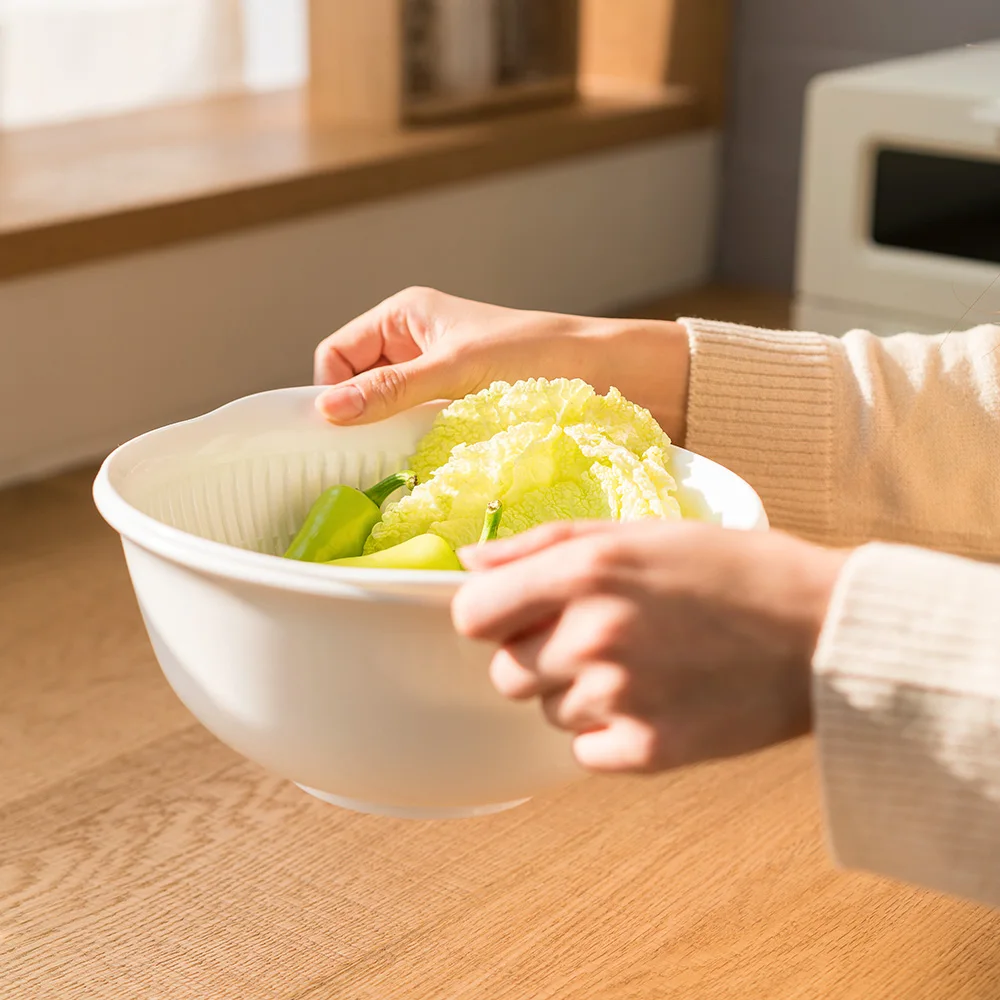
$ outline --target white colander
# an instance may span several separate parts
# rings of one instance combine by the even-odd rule
[[[239,400],[199,418],[153,431],[118,448],[103,464],[93,490],[100,513],[122,536],[128,568],[157,659],[177,695],[206,727],[232,748],[327,801],[360,811],[421,818],[469,816],[505,809],[578,776],[567,735],[549,727],[534,705],[508,703],[494,691],[487,676],[491,647],[463,640],[451,628],[448,605],[464,576],[460,573],[338,569],[279,558],[320,491],[336,483],[365,487],[402,467],[440,408],[432,403],[374,425],[338,429],[321,420],[314,407],[316,387],[274,390]],[[672,459],[686,510],[740,530],[767,528],[765,513],[754,491],[732,472],[677,448]]]

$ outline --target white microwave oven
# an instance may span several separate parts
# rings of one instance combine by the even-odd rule
[[[937,333],[1000,320],[1000,41],[822,75],[814,79],[807,91],[798,228],[795,309],[795,327],[836,335],[858,326],[883,335],[905,331]]]

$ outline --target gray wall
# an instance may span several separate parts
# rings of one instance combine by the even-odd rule
[[[817,73],[966,43],[1000,37],[1000,0],[736,0],[736,22],[718,264],[719,277],[731,282],[788,289],[792,287],[803,95],[806,82]]]

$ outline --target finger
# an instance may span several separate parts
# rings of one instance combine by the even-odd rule
[[[457,593],[452,603],[452,618],[456,630],[467,637],[493,641],[503,645],[542,625],[559,617],[568,603],[578,598],[595,592],[601,586],[600,554],[585,545],[587,539],[581,537],[562,542],[490,571],[472,575]]]
[[[367,423],[384,419],[398,412],[432,400],[454,398],[465,393],[465,386],[460,375],[461,370],[446,360],[421,356],[409,361],[400,363],[378,364],[376,359],[369,370],[331,387],[319,395],[316,404],[321,414],[329,421],[336,424]]]
[[[617,522],[597,520],[563,520],[550,522],[525,532],[485,544],[466,547],[458,552],[460,559],[468,570],[488,570],[524,558],[555,545],[577,537],[612,531],[618,526]]]
[[[508,644],[498,650],[491,665],[491,678],[500,693],[517,701],[562,690],[575,680],[582,662],[572,654],[572,649],[559,641],[565,633],[565,616],[559,622],[531,633],[526,636]]]
[[[647,774],[666,769],[666,764],[662,752],[662,744],[659,733],[653,725],[627,716],[616,716],[606,726],[578,734],[573,743],[574,756],[583,768],[596,773],[624,773]]]
[[[490,679],[497,691],[505,697],[514,700],[521,701],[536,697],[544,693],[551,693],[564,688],[568,681],[560,681],[542,677],[534,668],[537,654],[525,649],[525,644],[519,644],[520,648],[503,647],[494,654],[490,666]],[[543,636],[528,641],[540,644],[547,640]]]
[[[395,295],[354,319],[320,343],[314,352],[314,380],[316,384],[335,384],[351,378],[370,367],[382,356],[393,363],[410,360],[421,353],[411,326],[411,315],[416,306],[415,301],[402,301],[405,296]]]
[[[523,671],[535,675],[531,695],[541,694],[565,687],[577,679],[582,671],[603,663],[600,658],[606,650],[602,638],[607,627],[609,605],[603,597],[591,599],[584,598],[571,602],[556,621],[509,640],[503,648],[508,657]],[[625,692],[620,676],[612,677],[613,666],[605,670],[598,665],[587,689],[603,697]],[[600,687],[602,677],[608,683]]]
[[[542,707],[547,720],[556,727],[578,733],[586,732],[606,727],[621,708],[623,681],[621,668],[611,664],[590,664],[580,671],[571,684],[542,695]]]

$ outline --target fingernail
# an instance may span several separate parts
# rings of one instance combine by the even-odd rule
[[[324,416],[333,421],[348,421],[355,418],[361,414],[364,408],[364,403],[362,395],[356,387],[347,385],[328,390],[319,397],[318,404],[320,410]]]

